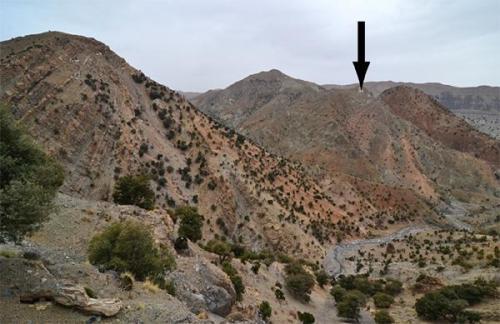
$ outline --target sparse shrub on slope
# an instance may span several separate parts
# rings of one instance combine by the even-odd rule
[[[114,188],[113,197],[114,202],[123,205],[133,205],[150,210],[154,208],[155,196],[154,192],[149,185],[149,178],[143,175],[131,176],[130,175],[119,178],[116,183]]]
[[[239,302],[240,301],[242,300],[242,296],[245,292],[245,287],[242,279],[239,275],[237,271],[232,265],[230,262],[226,261],[225,260],[222,264],[222,269],[229,277],[231,281],[236,292],[236,298]]]
[[[206,250],[213,253],[219,255],[219,261],[221,264],[228,259],[231,255],[231,246],[228,242],[216,239],[213,239],[209,241],[205,247]]]
[[[347,292],[347,290],[341,286],[337,284],[338,285],[334,285],[331,290],[330,293],[334,298],[337,303],[338,303],[343,299]]]
[[[394,323],[394,320],[389,313],[385,310],[380,310],[375,313],[374,319],[376,323],[377,324],[390,324]]]
[[[466,311],[465,308],[478,303],[489,297],[497,297],[497,284],[494,282],[488,282],[482,279],[478,279],[473,283],[469,283],[458,285],[445,286],[437,291],[427,293],[416,301],[415,309],[419,317],[428,320],[449,320],[454,322],[459,320],[464,321],[475,322],[479,321],[480,317],[477,313]]]
[[[360,308],[365,305],[366,301],[366,297],[360,291],[356,290],[352,290],[347,292],[340,302],[336,305],[338,316],[353,319],[358,320],[360,316]]]
[[[185,237],[194,242],[201,240],[202,236],[203,217],[198,213],[197,209],[193,207],[186,206],[184,207],[180,207],[175,210],[175,215],[180,221],[180,226],[178,230],[179,236]]]
[[[155,244],[152,235],[146,226],[134,221],[124,221],[126,222],[114,223],[100,233],[95,235],[90,242],[88,252],[90,262],[106,270],[114,270],[120,272],[130,271],[139,280],[143,280],[147,277],[155,277],[163,275],[164,270],[172,270],[175,266],[175,260],[172,255],[165,251],[160,252]]]
[[[391,295],[380,292],[377,292],[373,297],[373,299],[374,303],[377,308],[389,308],[392,304],[394,302],[394,298]]]
[[[313,315],[307,312],[300,312],[300,311],[296,314],[298,315],[298,319],[300,320],[302,324],[311,324],[315,323],[315,319]]]
[[[266,321],[271,317],[272,313],[272,308],[269,302],[267,301],[262,301],[260,305],[259,306],[259,314],[261,318],[265,321]]]
[[[64,177],[62,168],[51,158],[35,145],[30,137],[19,127],[5,107],[0,107],[0,241],[7,239],[18,241],[24,236],[31,233],[40,227],[42,222],[46,220],[53,206],[53,200],[58,189],[62,185]]]
[[[286,264],[285,270],[286,274],[285,281],[285,285],[290,294],[300,301],[308,303],[310,299],[310,294],[315,282],[313,276],[305,270],[301,264],[297,262]]]
[[[320,270],[316,272],[315,271],[316,280],[318,284],[321,288],[328,283],[329,277],[325,270]]]

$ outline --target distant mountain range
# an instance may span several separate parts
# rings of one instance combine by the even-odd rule
[[[418,89],[433,97],[444,106],[465,119],[476,128],[496,138],[500,138],[500,87],[487,86],[467,87],[456,87],[438,83],[417,83],[405,82],[380,81],[376,82],[365,82],[364,88],[375,96],[390,88],[403,85]],[[358,84],[340,85],[330,84],[320,85],[326,89],[358,89]],[[197,92],[184,92],[187,99],[194,99],[203,93]]]
[[[292,78],[276,70],[251,75],[222,90],[213,90],[197,96],[192,101],[201,110],[252,139],[272,152],[291,158],[311,167],[322,176],[326,175],[346,179],[373,202],[377,202],[382,205],[390,188],[398,188],[393,197],[400,195],[406,190],[418,197],[435,204],[441,200],[465,200],[477,207],[489,205],[491,209],[498,204],[499,189],[498,172],[500,165],[500,142],[476,130],[463,120],[452,113],[435,99],[416,88],[389,83],[367,83],[365,93],[360,93],[355,86],[320,86],[313,83]],[[476,110],[496,112],[495,88],[481,87],[474,89],[465,89],[463,93],[483,93],[485,99],[468,100],[466,96],[457,95],[461,89],[431,84],[423,85],[428,92],[440,93],[440,97],[456,104],[470,102]],[[445,89],[456,89],[452,93]]]

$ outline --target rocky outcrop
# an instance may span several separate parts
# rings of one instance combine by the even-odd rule
[[[123,305],[119,299],[113,298],[92,298],[88,296],[84,288],[79,285],[67,282],[62,282],[56,279],[40,261],[32,261],[20,258],[4,258],[0,257],[0,272],[2,291],[7,291],[9,295],[15,295],[19,296],[19,301],[25,303],[33,303],[42,300],[50,300],[63,306],[75,308],[86,313],[109,317],[114,316],[122,309]]]
[[[51,290],[35,291],[29,292],[20,296],[20,302],[34,302],[40,300],[40,299],[51,300],[61,305],[68,307],[74,307],[87,313],[109,317],[116,315],[122,308],[122,303],[119,299],[109,298],[98,299],[96,298],[90,298],[86,293],[84,288],[77,285],[66,284],[61,287]]]
[[[193,313],[198,313],[205,310],[221,316],[225,316],[229,314],[236,300],[236,293],[228,276],[220,269],[206,259],[197,256],[192,258],[180,257],[177,260],[177,270],[167,276],[176,283],[176,297],[185,302]]]

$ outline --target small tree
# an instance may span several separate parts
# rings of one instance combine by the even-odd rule
[[[386,293],[394,296],[398,294],[403,290],[402,287],[402,283],[398,280],[389,278],[388,280],[387,278],[384,288],[384,292]]]
[[[334,298],[337,303],[338,303],[343,299],[347,292],[348,291],[339,285],[335,285],[331,290],[330,292],[331,294]]]
[[[296,314],[298,314],[298,318],[302,323],[303,324],[311,324],[315,323],[315,319],[313,315],[307,312],[300,312],[300,311]]]
[[[189,239],[194,242],[199,241],[202,237],[202,233],[203,219],[201,215],[199,215],[196,208],[188,206],[176,208],[175,214],[178,219],[180,218],[180,226],[178,230],[178,234]]]
[[[390,295],[381,292],[377,292],[373,297],[373,299],[374,303],[377,308],[389,308],[394,301],[394,298]]]
[[[360,316],[360,307],[364,305],[366,301],[365,296],[359,291],[354,290],[348,292],[344,297],[341,302],[337,304],[337,310],[338,316],[353,319],[358,320]]]
[[[219,261],[221,264],[228,259],[231,255],[231,245],[227,242],[215,239],[211,239],[207,244],[206,247],[205,247],[207,251],[217,254],[219,257]]]
[[[266,321],[271,317],[272,313],[272,308],[269,302],[267,301],[262,301],[260,305],[259,306],[259,314],[264,321]]]
[[[418,315],[423,318],[429,320],[437,320],[441,318],[446,316],[449,305],[449,300],[443,295],[439,292],[431,292],[426,294],[421,298],[417,300],[415,305],[415,309]]]
[[[304,269],[300,263],[295,262],[287,265],[285,268],[286,275],[285,280],[285,285],[290,294],[300,301],[308,303],[310,299],[310,294],[313,287],[315,283],[313,276],[306,271]]]
[[[95,235],[90,242],[88,251],[90,263],[100,266],[104,270],[114,270],[120,272],[124,272],[129,271],[135,275],[138,280],[142,280],[149,276],[153,278],[158,275],[162,275],[164,270],[172,270],[175,266],[175,259],[166,251],[160,252],[156,246],[150,232],[146,226],[134,221],[124,221],[126,222],[114,223],[100,233]]]
[[[64,179],[63,170],[57,163],[40,149],[17,123],[6,108],[0,106],[0,241],[7,239],[18,241],[24,236],[29,234],[38,229],[47,218],[53,207],[53,200]]]
[[[325,270],[320,270],[315,273],[317,283],[321,288],[328,283],[329,277]]]
[[[134,205],[149,210],[154,208],[155,196],[154,192],[149,185],[149,178],[143,175],[131,176],[130,175],[119,178],[114,187],[113,198],[114,202],[123,205]]]
[[[236,298],[239,302],[240,301],[242,300],[242,296],[245,292],[245,287],[242,279],[239,275],[237,271],[232,265],[230,262],[226,261],[222,263],[222,269],[229,277],[232,283],[236,293]]]
[[[389,313],[385,310],[380,310],[375,313],[374,319],[376,323],[377,324],[390,324],[394,323],[394,320]]]

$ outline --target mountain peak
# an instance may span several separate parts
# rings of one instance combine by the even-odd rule
[[[271,81],[277,80],[294,79],[277,69],[270,69],[272,70],[257,72],[259,73],[252,74],[242,80],[248,80],[246,79],[252,80],[256,79],[260,80]]]

